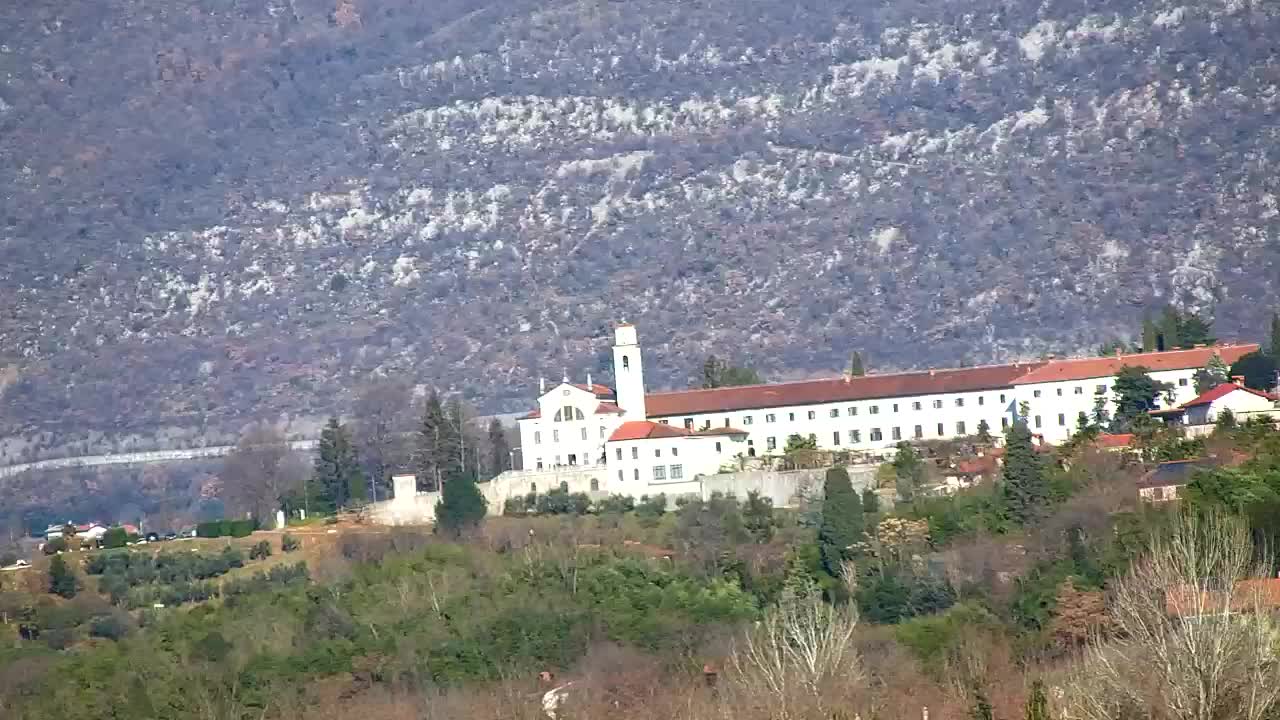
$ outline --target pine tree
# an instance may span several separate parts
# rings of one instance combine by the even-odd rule
[[[425,403],[423,415],[419,428],[415,456],[419,489],[427,491],[437,491],[440,487],[443,462],[440,454],[441,432],[447,432],[447,423],[443,406],[438,394],[433,390]]]
[[[331,512],[365,498],[365,478],[347,427],[339,424],[337,417],[331,417],[322,432],[318,447],[312,480],[308,489],[312,511]]]
[[[1137,418],[1141,416],[1145,417],[1149,411],[1155,408],[1156,400],[1172,386],[1152,379],[1145,367],[1124,366],[1117,374],[1113,389],[1116,407],[1115,414],[1111,424],[1113,432],[1128,432]]]
[[[466,423],[462,403],[457,397],[447,403],[445,410],[445,421],[439,436],[437,448],[442,482],[460,478],[475,482],[474,462],[467,463],[468,455],[466,436]]]
[[[748,493],[747,499],[743,506],[742,515],[744,530],[758,543],[766,543],[772,538],[775,524],[772,499],[761,495],[758,491],[753,490]]]
[[[488,433],[490,453],[489,477],[495,477],[505,471],[511,469],[511,453],[505,430],[498,419],[494,417],[489,424]]]
[[[1041,516],[1049,504],[1049,487],[1041,461],[1033,446],[1031,432],[1023,421],[1014,422],[1006,434],[1006,450],[1002,473],[1002,494],[1006,516],[1018,525],[1027,525]]]
[[[445,476],[440,499],[435,508],[436,528],[445,535],[453,537],[478,526],[484,519],[487,509],[487,502],[474,482],[457,471],[451,476]]]
[[[843,467],[834,467],[827,471],[824,484],[824,498],[822,508],[822,518],[818,534],[818,542],[823,568],[833,577],[840,577],[843,562],[848,556],[850,546],[859,541],[863,536],[864,524],[863,512],[858,494],[853,490],[848,473]]]
[[[1167,351],[1181,347],[1181,341],[1179,332],[1182,320],[1177,310],[1171,306],[1165,306],[1159,326],[1159,337],[1158,350]]]
[[[1030,693],[1025,706],[1025,720],[1050,720],[1047,699],[1044,689],[1044,685],[1042,681],[1037,679],[1032,684]]]
[[[1110,421],[1107,406],[1107,397],[1105,391],[1099,390],[1095,392],[1095,399],[1091,419],[1093,424],[1100,429],[1107,427]]]
[[[859,352],[856,351],[852,353],[849,374],[853,377],[861,377],[866,375],[863,360]]]
[[[1158,334],[1156,326],[1150,315],[1149,311],[1144,313],[1142,329],[1142,348],[1144,352],[1152,352],[1158,350]]]
[[[1229,368],[1219,355],[1215,352],[1207,362],[1205,367],[1195,373],[1195,390],[1198,395],[1229,381]]]
[[[61,555],[55,555],[51,561],[49,568],[49,592],[68,599],[74,598],[77,594],[79,589],[79,582],[74,573]]]

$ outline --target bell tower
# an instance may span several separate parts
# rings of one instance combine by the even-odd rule
[[[636,328],[632,325],[624,322],[615,327],[615,343],[613,347],[614,374],[618,404],[622,411],[625,420],[646,420],[645,391],[642,360]]]

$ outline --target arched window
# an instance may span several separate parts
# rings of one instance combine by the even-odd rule
[[[567,481],[562,481],[559,486],[560,492],[568,492],[569,487]]]
[[[599,491],[599,481],[595,478],[591,478],[590,483],[590,491]]]
[[[563,410],[558,410],[554,417],[554,422],[559,422],[563,421]]]
[[[575,419],[580,421],[585,419],[583,412],[578,408],[574,408]]]
[[[537,492],[537,487],[536,483],[531,483],[530,486],[530,493],[532,494],[536,494]]]
[[[629,370],[629,356],[624,355],[622,359],[622,366],[624,370]]]

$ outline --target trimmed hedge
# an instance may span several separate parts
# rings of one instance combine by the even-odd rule
[[[232,537],[240,538],[249,536],[257,527],[256,521],[251,519],[237,520],[222,519],[198,524],[196,535],[203,538]]]

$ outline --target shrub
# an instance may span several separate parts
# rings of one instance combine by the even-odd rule
[[[238,538],[247,537],[255,530],[256,523],[251,519],[243,519],[245,520],[224,521],[226,529],[225,534]]]
[[[125,547],[128,541],[128,536],[126,530],[121,527],[113,527],[106,532],[103,537],[103,546],[106,548],[118,548]]]
[[[272,554],[272,548],[268,540],[262,540],[252,546],[249,555],[250,560],[259,560],[269,558]]]
[[[665,514],[667,506],[667,499],[665,494],[661,494],[651,497],[647,496],[642,496],[639,503],[635,506],[635,511],[638,517],[645,518],[656,518]]]
[[[300,541],[295,537],[286,533],[282,539],[282,551],[286,553],[297,551],[301,546]]]
[[[597,505],[597,512],[602,513],[622,514],[635,510],[635,503],[633,497],[614,494],[599,501]]]
[[[13,565],[17,562],[18,558],[17,552],[9,551],[0,552],[0,567],[5,567]]]
[[[524,496],[509,497],[504,503],[503,508],[503,516],[522,516],[527,513],[528,505]]]
[[[68,599],[75,597],[79,589],[79,581],[62,556],[55,556],[51,562],[49,569],[49,592]]]
[[[44,555],[54,555],[59,552],[66,551],[68,547],[66,540],[60,537],[49,541],[44,545],[43,549]]]
[[[127,615],[118,611],[111,614],[94,618],[90,624],[89,632],[90,636],[118,641],[125,637],[132,629]]]

